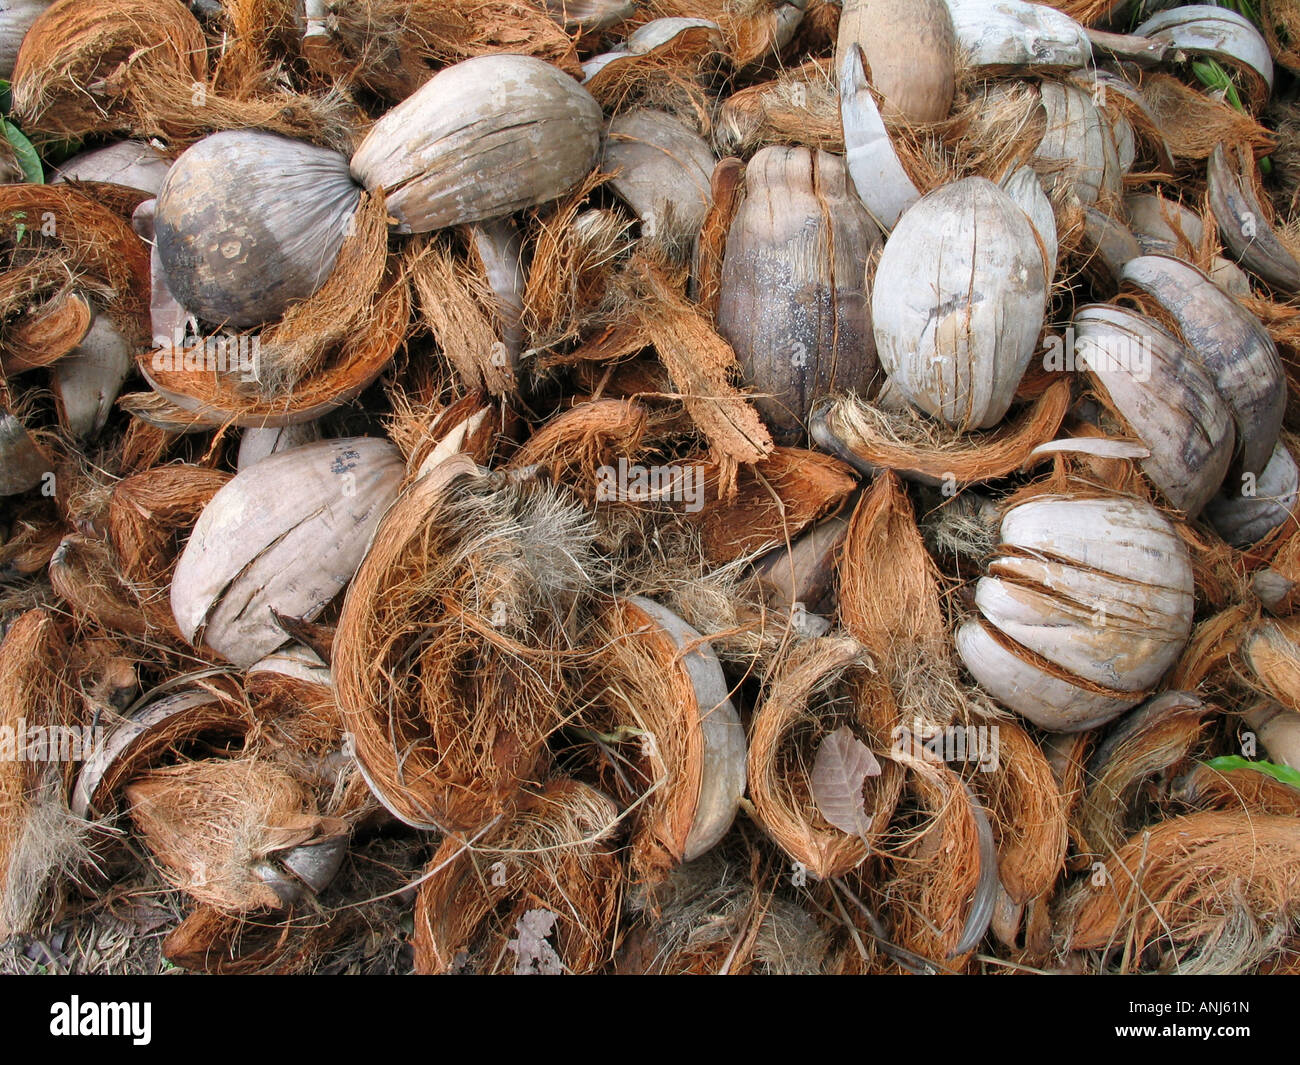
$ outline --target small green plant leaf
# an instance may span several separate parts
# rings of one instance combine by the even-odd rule
[[[0,119],[3,123],[5,136],[14,151],[25,180],[30,183],[44,184],[44,174],[40,157],[30,141],[17,126],[5,119]]]
[[[1253,761],[1235,755],[1218,757],[1203,763],[1209,768],[1223,772],[1244,769],[1248,769],[1263,773],[1283,783],[1300,789],[1300,772],[1288,766],[1279,765],[1266,761]]]

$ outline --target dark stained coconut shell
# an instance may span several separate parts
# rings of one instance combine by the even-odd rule
[[[191,146],[173,165],[159,193],[155,218],[157,245],[169,288],[183,306],[202,320],[239,329],[252,328],[279,318],[291,303],[311,296],[329,276],[359,202],[361,190],[350,178],[346,157],[330,150],[259,130],[216,133]]]

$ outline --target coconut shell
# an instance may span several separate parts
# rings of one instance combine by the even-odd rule
[[[40,15],[51,5],[51,0],[12,0],[0,13],[0,78],[11,79],[21,44],[27,32]]]
[[[269,612],[273,609],[290,616],[312,618],[322,610],[351,578],[386,507],[393,501],[405,469],[399,453],[384,439],[356,438],[322,441],[270,457],[240,473],[212,498],[200,517],[173,574],[171,604],[181,635],[195,643],[203,643],[244,669],[288,640]]]
[[[842,70],[846,55],[854,45],[861,47],[871,84],[881,96],[885,118],[913,124],[936,122],[948,116],[954,96],[957,42],[949,7],[943,0],[845,0],[839,24],[836,51],[836,68]]]
[[[503,54],[482,56],[448,67],[375,123],[351,160],[352,173],[367,189],[386,191],[388,207],[401,232],[414,233],[498,217],[561,197],[590,173],[598,157],[603,119],[600,107],[585,89],[557,68],[533,57]]]
[[[1046,69],[1073,69],[1090,65],[1093,50],[1083,27],[1051,5],[1013,0],[946,0],[952,19],[957,44],[971,66],[998,70],[1010,68]]]
[[[1223,539],[1234,547],[1244,548],[1260,542],[1276,530],[1290,524],[1300,495],[1300,472],[1288,447],[1281,439],[1275,447],[1273,455],[1248,494],[1246,482],[1225,484],[1224,491],[1206,506],[1206,517]]]
[[[123,186],[157,196],[171,165],[171,160],[150,143],[137,140],[126,140],[74,155],[56,167],[51,183],[72,181],[106,183]]]
[[[52,388],[57,398],[61,423],[74,438],[83,439],[96,437],[106,424],[118,395],[134,365],[132,346],[108,317],[101,315],[95,318],[88,332],[70,354],[56,362],[53,372]]]
[[[723,264],[717,320],[719,330],[736,351],[747,382],[757,394],[754,400],[778,444],[796,444],[805,438],[808,416],[816,400],[834,390],[872,391],[877,371],[865,266],[879,245],[880,233],[853,192],[843,162],[837,157],[805,149],[772,147],[758,153],[746,170],[746,197],[732,221]]]
[[[1040,242],[1027,216],[1005,192],[983,178],[970,178],[951,183],[922,198],[901,217],[881,255],[872,292],[872,312],[876,345],[883,367],[910,402],[962,430],[993,427],[1006,414],[1042,332],[1047,293]]]
[[[360,201],[361,189],[350,179],[346,158],[329,150],[261,131],[231,131],[208,136],[186,151],[171,168],[159,192],[155,215],[156,240],[168,287],[183,306],[206,321],[238,329],[251,328],[280,317],[292,302],[310,297],[328,277]]]

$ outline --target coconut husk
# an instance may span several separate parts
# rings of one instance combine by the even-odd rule
[[[9,516],[9,537],[0,547],[0,575],[7,579],[29,576],[39,572],[46,567],[57,550],[64,531],[63,525],[50,500],[43,497],[39,499],[25,499],[15,507]]]
[[[471,456],[481,466],[490,467],[499,448],[507,446],[518,433],[519,419],[508,405],[494,406],[482,392],[470,393],[446,406],[436,400],[426,403],[415,401],[405,391],[393,390],[394,412],[388,422],[388,435],[406,457],[412,478],[420,476],[454,453],[463,452]]]
[[[590,212],[584,208],[591,193],[611,177],[596,172],[546,215],[537,218],[537,233],[523,298],[523,321],[531,349],[548,350],[608,324],[624,325],[627,313],[612,304],[611,281],[616,263],[633,244],[627,234],[632,222],[611,211]]]
[[[558,778],[524,799],[513,817],[502,820],[476,841],[449,836],[434,855],[416,901],[414,941],[416,972],[431,974],[459,971],[483,973],[542,972],[591,973],[608,959],[607,940],[618,914],[623,873],[611,839],[619,814],[610,798],[576,781]]]
[[[715,134],[717,141],[728,152],[747,157],[760,147],[772,144],[803,146],[832,153],[844,153],[844,135],[840,120],[838,92],[831,78],[831,63],[827,60],[812,60],[783,73],[775,80],[746,87],[730,95],[723,105]]]
[[[827,428],[864,463],[872,467],[895,470],[904,476],[932,484],[964,485],[999,479],[1033,464],[1035,448],[1054,439],[1069,409],[1071,398],[1070,382],[1058,378],[1013,423],[985,433],[958,434],[945,431],[945,427],[911,410],[893,412],[864,402],[853,396],[840,397],[831,403],[825,415]]]
[[[815,522],[838,510],[857,485],[850,469],[835,458],[803,449],[777,447],[764,459],[737,472],[732,495],[727,495],[728,464],[712,462],[700,464],[704,506],[697,512],[687,514],[685,520],[699,529],[705,556],[714,563],[722,564],[790,543]]]
[[[688,119],[694,117],[706,130],[712,101],[706,88],[721,59],[721,40],[719,34],[709,27],[695,26],[685,29],[659,46],[641,54],[623,53],[604,65],[583,83],[607,113],[616,114],[644,106],[666,110]]]
[[[723,496],[732,496],[740,463],[757,463],[773,453],[772,438],[748,399],[730,383],[740,373],[734,351],[682,295],[679,288],[659,265],[643,260],[633,266],[633,278],[643,290],[644,300],[636,308],[637,318],[651,340],[661,362],[670,375],[691,418],[709,442],[720,469]]]
[[[124,791],[131,819],[168,880],[200,902],[230,913],[246,913],[261,908],[278,909],[284,902],[270,884],[266,867],[276,856],[346,831],[336,820],[317,816],[303,788],[289,773],[267,761],[243,758],[190,762],[151,771],[128,785]]]
[[[420,827],[472,831],[510,810],[520,786],[541,771],[546,757],[544,742],[572,713],[563,666],[574,642],[566,626],[576,600],[591,580],[593,528],[589,515],[561,489],[482,474],[470,458],[457,454],[411,485],[388,510],[347,593],[338,625],[333,668],[339,703],[354,737],[359,762],[377,796],[397,816]]]
[[[43,304],[30,309],[26,315],[14,322],[5,330],[3,372],[10,374],[52,364],[74,349],[84,338],[93,318],[93,312],[85,296],[64,288]]]
[[[1295,899],[1300,896],[1300,839],[1293,818],[1232,812],[1208,811],[1167,819],[1137,834],[1106,862],[1106,886],[1082,885],[1071,899],[1065,916],[1070,948],[1117,954],[1121,969],[1229,973],[1249,970],[1260,963],[1260,933],[1293,920]]]
[[[1231,813],[1261,814],[1293,817],[1300,816],[1300,790],[1259,771],[1244,768],[1230,771],[1216,770],[1203,762],[1195,765],[1177,781],[1173,794],[1181,802],[1200,810],[1215,810]]]
[[[1300,54],[1295,47],[1300,40],[1300,5],[1294,0],[1261,0],[1259,22],[1274,60],[1294,73],[1300,73]]]
[[[411,300],[404,280],[389,281],[378,294],[368,319],[354,322],[353,332],[341,338],[336,352],[321,368],[298,382],[289,392],[278,395],[260,390],[249,392],[236,375],[168,368],[157,353],[142,355],[137,364],[143,376],[164,402],[142,401],[133,396],[122,397],[118,405],[164,429],[184,431],[198,427],[279,427],[313,420],[349,402],[367,388],[390,362],[406,335]]]
[[[0,760],[0,936],[32,930],[48,915],[59,880],[77,877],[89,854],[86,824],[69,811],[66,799],[68,782],[75,763],[67,756],[68,727],[78,724],[72,686],[65,670],[69,647],[50,613],[37,609],[26,612],[13,623],[0,646],[0,727],[11,749]]]
[[[593,501],[600,470],[610,466],[620,458],[630,458],[640,453],[650,425],[650,414],[642,405],[630,400],[598,400],[576,404],[570,409],[551,418],[526,440],[511,459],[510,468],[521,469],[534,465],[544,466],[557,481],[570,485],[585,499]]]
[[[229,914],[214,906],[200,906],[167,935],[162,946],[163,957],[179,968],[214,975],[282,975],[300,971],[314,952],[314,944],[293,935],[293,924],[286,922],[282,923],[270,912],[255,912],[239,915]]]
[[[8,319],[43,294],[51,299],[38,325],[29,320],[24,328],[15,323],[5,329],[5,373],[53,361],[31,348],[74,335],[87,308],[82,293],[90,293],[126,338],[141,342],[147,333],[150,284],[149,252],[129,223],[67,185],[0,185],[0,216],[26,228],[10,254],[10,269],[0,277],[0,313]]]
[[[112,549],[102,540],[75,534],[61,538],[49,562],[49,579],[54,591],[71,609],[80,624],[94,624],[107,631],[142,636],[148,635],[153,627],[130,588],[117,571]]]
[[[1160,777],[1174,770],[1185,761],[1204,736],[1214,707],[1189,693],[1166,692],[1126,716],[1095,753],[1090,764],[1086,791],[1074,815],[1081,837],[1094,857],[1108,857],[1123,845],[1131,818],[1151,800],[1146,793],[1158,786]]]
[[[943,965],[961,972],[968,960],[969,946],[959,956],[955,953],[962,944],[971,907],[981,876],[979,831],[969,792],[958,776],[945,766],[929,765],[908,775],[906,789],[914,808],[914,825],[905,820],[896,829],[903,837],[892,850],[896,872],[887,887],[895,943],[924,958],[943,961]]]
[[[1182,162],[1206,160],[1220,143],[1247,148],[1258,157],[1271,152],[1277,143],[1272,134],[1248,115],[1189,87],[1171,75],[1149,72],[1144,76],[1140,89],[1174,158]]]
[[[552,63],[580,80],[583,75],[573,42],[552,17],[538,6],[507,0],[364,0],[358,3],[329,2],[325,6],[326,17],[319,33],[309,34],[302,43],[311,67],[329,78],[355,84],[394,102],[405,99],[431,77],[438,66],[497,51],[533,55]]]
[[[1016,905],[1025,905],[1049,893],[1064,868],[1068,837],[1066,800],[1040,747],[1027,731],[1014,722],[1003,720],[989,728],[996,730],[998,755],[994,771],[973,773],[972,781],[991,813],[990,822],[997,842],[999,879],[1006,896]]]
[[[697,241],[692,274],[693,294],[697,308],[711,320],[715,317],[721,294],[721,276],[727,238],[743,192],[744,164],[739,158],[731,157],[719,161],[711,177],[710,204]]]
[[[131,417],[120,439],[119,470],[122,476],[128,476],[145,471],[159,464],[178,438],[178,434],[170,433],[136,417]]]
[[[109,538],[114,550],[120,574],[137,599],[144,614],[154,626],[180,638],[169,603],[170,578],[180,551],[179,539],[190,531],[205,506],[231,476],[225,472],[187,465],[169,465],[126,478],[115,485],[109,507]]]
[[[433,237],[413,243],[406,265],[414,289],[421,318],[466,389],[472,391],[484,389],[494,396],[511,396],[517,389],[514,373],[492,313],[495,299],[490,288],[464,258],[456,255],[445,242]]]
[[[1209,678],[1222,669],[1236,652],[1241,639],[1259,616],[1259,607],[1249,601],[1228,608],[1197,624],[1179,662],[1169,677],[1169,685],[1172,690],[1185,691],[1201,690]]]
[[[1292,710],[1300,709],[1300,635],[1300,618],[1292,616],[1260,623],[1241,629],[1236,651],[1244,668],[1238,672],[1238,677],[1253,689]]]
[[[861,865],[883,838],[903,786],[904,770],[889,755],[898,718],[897,709],[887,682],[874,674],[862,646],[848,637],[827,637],[795,644],[775,666],[751,725],[748,778],[756,820],[785,853],[820,880],[842,875]],[[829,823],[814,800],[811,782],[814,762],[821,742],[846,723],[880,759],[881,775],[868,778],[863,802],[871,827],[863,836],[853,836]]]

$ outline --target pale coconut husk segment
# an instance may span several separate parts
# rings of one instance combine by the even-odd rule
[[[1273,778],[1262,772],[1251,770],[1218,771],[1202,763],[1194,767],[1177,782],[1176,797],[1191,807],[1203,810],[1216,810],[1231,813],[1253,813],[1300,818],[1300,790]]]
[[[1064,869],[1068,837],[1066,800],[1041,749],[1030,734],[1013,721],[998,721],[998,765],[992,773],[976,772],[971,779],[993,815],[989,819],[997,842],[999,879],[1007,895],[1017,904],[1025,904],[1049,892]]]
[[[594,497],[599,471],[622,457],[636,456],[640,450],[650,427],[650,413],[647,408],[633,400],[594,400],[576,404],[568,410],[553,417],[530,436],[512,457],[510,466],[518,470],[534,465],[545,466],[556,480],[570,485],[588,501]]]
[[[149,633],[151,624],[129,587],[117,571],[116,560],[110,546],[104,541],[80,535],[70,535],[61,541],[49,565],[50,583],[56,594],[71,607],[73,614],[79,621],[93,623],[108,631],[143,636]]]
[[[29,729],[44,729],[47,741],[62,733],[52,732],[76,723],[72,688],[63,671],[69,648],[49,612],[36,608],[17,618],[0,647],[0,724],[15,746],[0,762],[0,936],[32,928],[43,916],[58,878],[75,876],[88,854],[86,831],[88,826],[67,809],[68,778],[74,764],[71,760],[30,759],[17,747],[29,738]],[[63,754],[62,740],[57,738],[58,753]]]
[[[448,973],[461,954],[467,971],[486,973],[512,972],[523,958],[506,944],[518,935],[517,921],[531,910],[548,910],[557,918],[549,943],[566,973],[590,973],[607,961],[608,943],[621,900],[622,868],[613,850],[612,834],[618,811],[610,798],[575,780],[557,779],[523,799],[517,812],[471,844],[454,836],[445,840],[434,855],[416,901],[414,920],[415,969],[422,974]]]
[[[1013,423],[985,433],[959,434],[946,431],[944,426],[913,411],[891,412],[847,395],[834,401],[827,412],[827,425],[839,440],[867,464],[884,469],[899,471],[939,484],[951,477],[959,485],[999,479],[1026,467],[1035,448],[1055,438],[1071,403],[1071,387],[1067,380],[1053,382]]]
[[[1166,957],[1163,967],[1225,973],[1247,970],[1261,961],[1255,936],[1295,921],[1300,891],[1300,837],[1293,818],[1237,812],[1206,811],[1163,821],[1134,836],[1106,864],[1106,887],[1097,888],[1087,883],[1076,892],[1065,915],[1070,949],[1119,952],[1124,971],[1146,968],[1151,962],[1148,949]]]
[[[823,879],[842,875],[862,864],[884,836],[903,785],[904,770],[887,755],[899,716],[887,682],[872,672],[860,643],[841,636],[796,643],[778,663],[751,725],[748,774],[755,815],[767,834],[794,860],[803,863],[814,876]],[[845,723],[880,757],[882,775],[867,780],[863,805],[871,819],[870,830],[859,838],[829,824],[812,799],[812,766],[822,740]]]
[[[1276,146],[1276,140],[1270,132],[1248,115],[1189,87],[1171,75],[1149,71],[1143,78],[1140,90],[1159,126],[1159,130],[1176,160],[1200,162],[1207,159],[1221,142],[1247,148],[1257,156],[1266,154]]]
[[[88,300],[80,293],[63,288],[39,308],[34,308],[5,331],[4,343],[3,372],[10,374],[51,364],[70,352],[83,339],[91,324],[93,313]]]
[[[590,578],[594,529],[589,515],[562,490],[483,475],[470,458],[457,454],[411,485],[389,509],[347,594],[338,625],[333,666],[339,702],[356,743],[358,759],[378,797],[400,818],[421,827],[472,831],[511,808],[522,784],[534,778],[546,759],[545,741],[571,714],[564,669],[572,642],[564,625]]]

